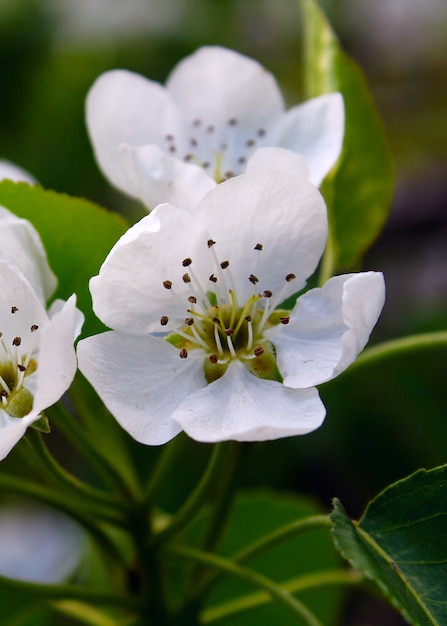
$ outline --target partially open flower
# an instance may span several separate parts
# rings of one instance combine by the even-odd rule
[[[47,313],[41,301],[28,281],[14,265],[0,258],[0,274],[2,287],[0,291],[0,459],[4,458],[23,435],[29,425],[38,420],[44,410],[58,400],[71,384],[76,371],[76,358],[73,343],[80,331],[83,319],[81,312],[75,306],[76,300],[74,295],[66,302],[56,301]]]
[[[307,181],[278,171],[245,173],[214,188],[192,212],[162,204],[119,239],[90,285],[96,314],[113,330],[81,341],[78,348],[79,366],[121,425],[138,441],[154,445],[165,443],[183,429],[194,438],[201,441],[240,440],[264,440],[310,432],[323,422],[325,411],[314,386],[334,377],[349,365],[365,345],[384,303],[383,275],[372,272],[335,277],[323,288],[312,290],[300,298],[291,313],[277,308],[282,302],[305,286],[307,277],[313,273],[323,251],[327,234],[326,207],[317,189]]]
[[[318,186],[338,159],[342,145],[344,129],[344,109],[342,95],[334,93],[310,100],[286,112],[284,102],[274,77],[255,61],[231,50],[219,47],[203,47],[179,63],[168,78],[166,88],[137,74],[123,70],[109,71],[99,77],[88,94],[86,109],[87,126],[98,162],[104,173],[115,186],[126,193],[141,200],[151,209],[161,202],[169,202],[188,209],[193,208],[214,185],[250,169],[293,169],[297,175],[306,175]]]

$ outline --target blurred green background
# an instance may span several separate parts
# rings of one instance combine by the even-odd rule
[[[58,0],[0,0],[0,158],[7,158],[28,170],[46,187],[89,199],[136,219],[143,209],[112,188],[102,176],[93,159],[83,120],[85,95],[94,79],[105,70],[122,66],[162,82],[178,60],[202,44],[221,44],[256,58],[276,75],[289,106],[300,100],[300,20],[298,0]],[[363,268],[384,270],[388,293],[385,310],[373,336],[373,341],[447,327],[447,72],[447,5],[444,0],[327,0],[322,3],[345,48],[362,66],[385,125],[396,169],[396,191],[390,219],[379,242],[367,253]],[[242,486],[265,485],[312,494],[327,508],[333,495],[341,498],[351,516],[359,516],[369,498],[391,482],[421,467],[432,467],[447,462],[446,352],[438,349],[349,373],[320,389],[329,414],[323,427],[309,436],[250,446],[237,479]],[[396,616],[384,614],[374,622],[372,607],[352,608],[349,624],[401,624]],[[135,450],[144,464],[155,452],[135,445]],[[190,442],[199,464],[203,448]]]

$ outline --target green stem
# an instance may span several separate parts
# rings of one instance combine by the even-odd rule
[[[295,537],[301,533],[324,528],[328,529],[332,527],[332,523],[330,519],[329,515],[316,515],[304,519],[300,519],[283,526],[253,542],[234,555],[232,559],[239,563],[244,562],[271,548],[278,543],[282,542],[291,537]]]
[[[126,564],[123,556],[116,546],[105,532],[88,515],[84,513],[83,501],[76,498],[66,498],[64,494],[59,494],[53,489],[42,486],[17,477],[0,473],[0,489],[15,495],[20,494],[42,502],[54,508],[63,512],[81,524],[92,536],[103,549],[108,554],[121,564]]]
[[[70,488],[83,498],[87,498],[97,505],[103,505],[116,511],[118,509],[123,512],[127,512],[128,508],[125,504],[104,491],[95,488],[83,482],[75,476],[63,468],[52,455],[43,440],[41,433],[33,429],[29,429],[26,435],[26,440],[32,448],[35,453],[50,475],[58,480],[62,485]],[[120,525],[126,524],[121,515],[111,512],[110,511],[109,516],[118,521]]]
[[[319,587],[334,585],[357,585],[363,581],[363,575],[359,572],[348,570],[329,570],[299,577],[282,583],[281,587],[290,593],[298,593]],[[234,600],[226,602],[216,606],[205,609],[201,615],[203,623],[211,623],[243,611],[256,608],[272,601],[271,595],[263,591],[260,591],[240,597]]]
[[[273,599],[284,606],[303,622],[308,626],[323,626],[316,616],[301,602],[285,589],[268,578],[259,573],[242,567],[230,560],[219,556],[184,546],[171,546],[167,549],[169,553],[183,558],[192,560],[206,564],[244,581],[267,592]]]
[[[134,598],[114,593],[109,593],[92,590],[78,586],[65,584],[61,585],[54,585],[35,583],[20,580],[11,579],[0,575],[0,587],[10,589],[23,591],[29,596],[33,596],[40,599],[51,600],[78,600],[93,605],[99,605],[133,610],[137,610],[141,604]]]
[[[153,537],[153,543],[159,545],[169,540],[184,529],[194,518],[202,507],[208,500],[215,488],[218,478],[228,459],[229,453],[232,447],[232,442],[222,442],[215,445],[211,458],[205,471],[200,481],[181,508],[176,512],[169,525]]]
[[[127,483],[123,476],[104,454],[103,450],[97,445],[94,437],[90,437],[89,434],[72,414],[59,402],[45,412],[51,417],[51,418],[66,437],[78,450],[82,452],[108,483],[118,488],[119,491],[128,497],[133,501],[137,497],[135,493],[135,486]]]
[[[431,348],[438,348],[447,346],[447,331],[437,331],[439,332],[426,333],[410,336],[384,342],[367,349],[357,357],[356,361],[350,366],[349,371],[381,360],[390,358],[411,352]]]
[[[159,492],[163,487],[164,480],[167,474],[172,468],[174,464],[173,462],[182,450],[187,440],[183,433],[181,433],[173,440],[165,445],[157,462],[153,471],[149,477],[144,492],[144,503],[148,505],[156,500]]]

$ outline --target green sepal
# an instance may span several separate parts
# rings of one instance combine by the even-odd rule
[[[50,423],[48,418],[45,413],[42,412],[39,417],[39,419],[32,423],[30,427],[34,429],[45,434],[49,434],[51,431]]]

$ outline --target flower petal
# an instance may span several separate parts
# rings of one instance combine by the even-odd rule
[[[150,214],[130,229],[116,244],[101,267],[99,275],[91,279],[90,286],[95,314],[110,328],[128,333],[143,333],[171,330],[183,324],[187,310],[191,305],[187,302],[193,286],[184,282],[183,277],[191,268],[184,267],[183,262],[186,258],[192,258],[195,275],[194,286],[199,282],[204,285],[208,284],[209,266],[203,260],[205,254],[209,255],[207,243],[210,237],[203,225],[188,212],[170,205],[165,204],[159,206]],[[160,322],[161,316],[169,316],[169,323],[162,328]],[[172,289],[164,288],[164,281],[171,281]]]
[[[31,184],[36,184],[37,181],[27,171],[13,163],[7,160],[0,159],[0,180],[6,179],[18,182],[22,181]]]
[[[38,366],[35,374],[36,378],[36,388],[33,405],[32,413],[38,415],[42,411],[56,402],[70,386],[76,372],[77,366],[74,344],[75,334],[79,328],[81,312],[76,308],[76,296],[72,295],[67,301],[61,310],[55,313],[46,325],[39,330],[40,334],[39,345]]]
[[[38,415],[30,415],[23,418],[15,418],[8,415],[2,410],[0,408],[0,461],[4,459],[18,442],[24,435],[29,425],[38,419]]]
[[[75,571],[86,552],[87,546],[86,537],[82,530],[73,520],[59,512],[42,506],[37,506],[24,502],[16,502],[0,507],[0,574],[17,580],[44,583],[59,583],[65,580]]]
[[[113,70],[103,74],[95,81],[88,94],[86,104],[86,118],[88,130],[98,162],[104,173],[113,184],[124,192],[134,195],[132,186],[123,167],[118,148],[123,143],[135,146],[155,144],[163,148],[166,144],[166,135],[174,135],[178,143],[182,141],[182,127],[177,107],[164,88],[159,84],[135,73],[123,70]]]
[[[275,147],[262,147],[256,151],[254,155],[249,160],[246,168],[246,172],[277,170],[288,173],[295,176],[300,176],[309,179],[310,172],[308,164],[302,156],[285,148]]]
[[[282,97],[274,77],[255,61],[231,50],[215,46],[201,48],[181,61],[174,69],[170,75],[166,85],[171,96],[178,104],[187,120],[192,121],[196,119],[202,120],[204,124],[216,127],[226,127],[230,119],[236,120],[238,129],[242,129],[253,137],[260,129],[264,129],[283,113],[284,106]]]
[[[344,133],[344,103],[341,94],[336,92],[312,99],[289,110],[276,126],[275,131],[278,137],[278,145],[299,153],[304,157],[310,168],[310,179],[315,185],[319,186],[326,175],[335,164],[341,152]]]
[[[161,338],[128,336],[114,331],[110,331],[80,341],[78,345],[79,368],[93,386],[107,407],[124,429],[136,440],[147,445],[161,445],[176,436],[182,430],[177,423],[171,419],[172,412],[188,395],[206,385],[203,370],[203,360],[194,358],[180,359],[176,349]]]
[[[129,189],[132,188],[132,195],[140,199],[150,210],[162,203],[169,203],[185,209],[195,208],[205,194],[217,184],[200,166],[182,161],[164,154],[157,146],[153,145],[134,147],[124,144],[119,149],[121,159],[129,181]]]
[[[331,380],[348,367],[364,347],[383,307],[385,293],[383,275],[377,271],[332,277],[323,288],[311,290],[299,298],[290,318],[290,323],[271,339],[276,347],[278,366],[287,386],[295,388],[310,387]]]
[[[327,234],[327,211],[322,196],[312,184],[302,178],[278,171],[256,171],[241,175],[220,184],[208,194],[193,213],[205,223],[210,234],[216,242],[215,249],[220,260],[229,260],[238,295],[247,299],[253,292],[253,287],[248,278],[252,273],[260,279],[255,289],[261,293],[266,289],[274,291],[285,285],[285,276],[292,273],[297,277],[289,285],[289,290],[284,294],[284,298],[304,287],[307,278],[313,273],[323,252]],[[255,250],[256,244],[262,244],[262,252]]]
[[[216,381],[188,396],[174,412],[171,417],[178,422],[188,435],[199,441],[212,442],[228,440],[249,441],[261,441],[309,433],[319,427],[324,420],[325,410],[316,389],[297,390],[285,387],[279,382],[258,378],[250,373],[240,361],[235,360],[229,366],[225,374]]]
[[[7,257],[14,262],[29,281],[40,298],[44,302],[51,296],[57,285],[57,280],[49,265],[44,247],[37,232],[28,220],[19,218],[0,205],[0,249],[2,257]]]

